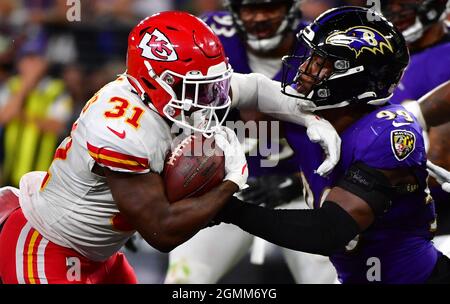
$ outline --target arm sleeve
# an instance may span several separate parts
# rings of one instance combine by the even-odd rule
[[[354,153],[354,162],[359,161],[371,167],[378,169],[386,169],[405,168],[419,166],[425,163],[426,157],[425,145],[420,130],[416,129],[417,126],[404,126],[397,128],[390,126],[381,130],[377,130],[377,135],[370,134],[370,128],[359,134],[356,138],[368,138],[372,137],[372,140],[360,145],[356,145]]]
[[[359,227],[353,218],[343,209],[335,203],[326,201],[321,208],[312,210],[278,209],[269,209],[242,202],[236,198],[234,196],[224,208],[219,215],[219,220],[228,223],[234,224],[251,234],[258,236],[280,246],[299,251],[328,256],[344,248],[359,232]]]
[[[308,126],[309,122],[313,121],[317,119],[315,115],[308,113],[304,113],[300,111],[299,100],[281,93],[281,86],[279,82],[272,80],[261,74],[257,73],[245,74],[234,73],[231,79],[232,101],[232,106],[241,109],[256,109],[275,118],[304,126]],[[295,94],[295,90],[289,86],[286,90],[292,90],[292,94]]]
[[[98,124],[87,128],[86,140],[87,149],[89,154],[98,165],[109,168],[110,170],[128,173],[148,173],[150,170],[150,153],[147,151],[146,146],[138,136],[129,128],[120,123],[118,119],[109,124]],[[119,135],[123,134],[125,138],[121,138],[113,133],[118,131]]]

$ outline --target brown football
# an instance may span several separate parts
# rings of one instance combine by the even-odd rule
[[[167,196],[170,203],[175,202],[185,198],[194,197],[202,195],[221,183],[224,177],[224,158],[223,153],[220,148],[215,146],[214,138],[207,138],[200,134],[195,134],[187,137],[167,155],[163,172],[163,177]]]

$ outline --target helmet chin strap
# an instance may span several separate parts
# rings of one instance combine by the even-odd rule
[[[138,81],[137,79],[130,75],[125,72],[124,74],[128,79],[129,80],[131,85],[136,89],[137,89],[139,97],[140,97],[142,101],[145,101],[145,91]]]
[[[270,51],[276,48],[281,42],[283,35],[281,34],[277,34],[277,35],[270,38],[257,40],[255,39],[251,39],[247,40],[247,42],[250,47],[251,48],[256,51],[260,51],[265,52]],[[250,39],[250,34],[249,37]]]
[[[418,40],[423,34],[425,29],[422,23],[418,17],[417,16],[414,24],[403,31],[402,32],[403,37],[404,37],[406,42],[408,43],[412,43]]]
[[[123,75],[126,77],[127,77],[128,81],[133,88],[134,89],[137,91],[137,94],[142,101],[153,111],[158,113],[158,112],[155,106],[149,101],[148,96],[143,89],[141,85],[139,83],[134,77],[130,75],[125,72]],[[147,95],[147,99],[146,96],[146,94]]]
[[[350,103],[347,101],[342,101],[342,102],[335,104],[331,105],[317,106],[309,105],[301,106],[300,108],[305,111],[309,111],[312,112],[329,109],[340,108],[347,106]]]
[[[148,71],[150,77],[151,77],[174,99],[176,99],[176,95],[172,88],[157,75],[153,69],[149,61],[145,60],[144,63]]]
[[[279,46],[281,42],[284,35],[283,34],[286,28],[288,23],[287,20],[283,20],[277,31],[274,36],[264,39],[259,39],[255,36],[250,34],[247,34],[247,43],[253,50],[258,51],[265,52],[270,51],[274,49]]]

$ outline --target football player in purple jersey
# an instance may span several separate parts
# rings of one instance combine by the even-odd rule
[[[293,126],[286,130],[288,140],[295,150],[302,150],[300,161],[307,202],[313,210],[274,210],[244,203],[233,197],[214,222],[233,223],[248,232],[287,248],[329,256],[338,273],[339,280],[344,283],[423,283],[450,282],[450,259],[432,245],[433,233],[436,227],[433,197],[429,195],[425,145],[420,124],[416,118],[402,106],[388,103],[409,62],[409,53],[403,35],[381,15],[359,7],[340,7],[326,12],[298,34],[298,41],[308,48],[304,55],[287,56],[284,60],[287,70],[295,69],[298,75],[291,81],[285,77],[282,86],[284,93],[299,99],[303,109],[307,109],[329,120],[340,134],[342,141],[341,160],[327,177],[316,174],[314,169],[323,158],[319,145],[308,142],[305,128]],[[369,13],[376,18],[368,18]],[[262,99],[271,97],[257,96]]]

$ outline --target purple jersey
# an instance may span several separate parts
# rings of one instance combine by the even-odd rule
[[[213,30],[222,42],[225,52],[229,59],[230,64],[235,72],[246,74],[253,73],[248,62],[248,58],[245,44],[243,42],[239,36],[235,27],[234,26],[232,18],[229,12],[222,11],[220,12],[214,12],[206,14],[202,18]],[[263,156],[259,154],[255,156],[247,156],[249,171],[250,176],[256,177],[269,174],[280,174],[284,175],[296,172],[299,166],[295,157],[291,157],[280,160],[280,161],[276,167],[261,167],[261,161]],[[282,65],[280,60],[280,69],[273,78],[275,81],[281,81],[282,75]],[[239,120],[239,113],[236,111],[231,111],[228,120]],[[301,23],[297,29],[297,33],[305,25]],[[279,150],[280,152],[287,147],[280,145]],[[270,144],[266,144],[269,151],[270,149]],[[291,79],[296,75],[291,75]]]
[[[416,120],[401,105],[390,105],[378,109],[363,117],[349,127],[341,134],[342,142],[341,160],[329,176],[325,179],[314,173],[325,157],[320,146],[309,141],[304,127],[289,125],[285,135],[295,150],[301,150],[302,154],[300,161],[306,201],[310,207],[319,208],[329,191],[344,174],[353,162],[362,162],[371,167],[381,169],[409,168],[417,177],[423,186],[426,182],[426,154],[422,135],[422,130]],[[431,241],[435,223],[434,202],[422,188],[420,191],[393,199],[392,206],[386,214],[375,219],[374,223],[341,251],[330,258],[337,270],[339,279],[344,283],[369,283],[366,275],[370,267],[369,259],[374,257],[379,259],[381,268],[381,283],[422,283],[429,277],[440,253],[434,248]]]
[[[400,83],[391,99],[391,103],[398,104],[408,99],[416,100],[424,95],[439,85],[449,80],[450,80],[450,36],[448,35],[437,44],[433,46],[411,54],[410,62]]]
[[[430,91],[439,85],[450,80],[450,35],[446,35],[441,41],[433,46],[411,54],[411,61],[400,83],[391,99],[391,103],[398,104],[408,99],[417,100]],[[450,200],[450,194],[442,190],[441,186],[435,186],[430,189],[437,206],[439,217],[439,224],[438,235],[445,234],[450,234],[450,214],[444,205],[449,204]]]

